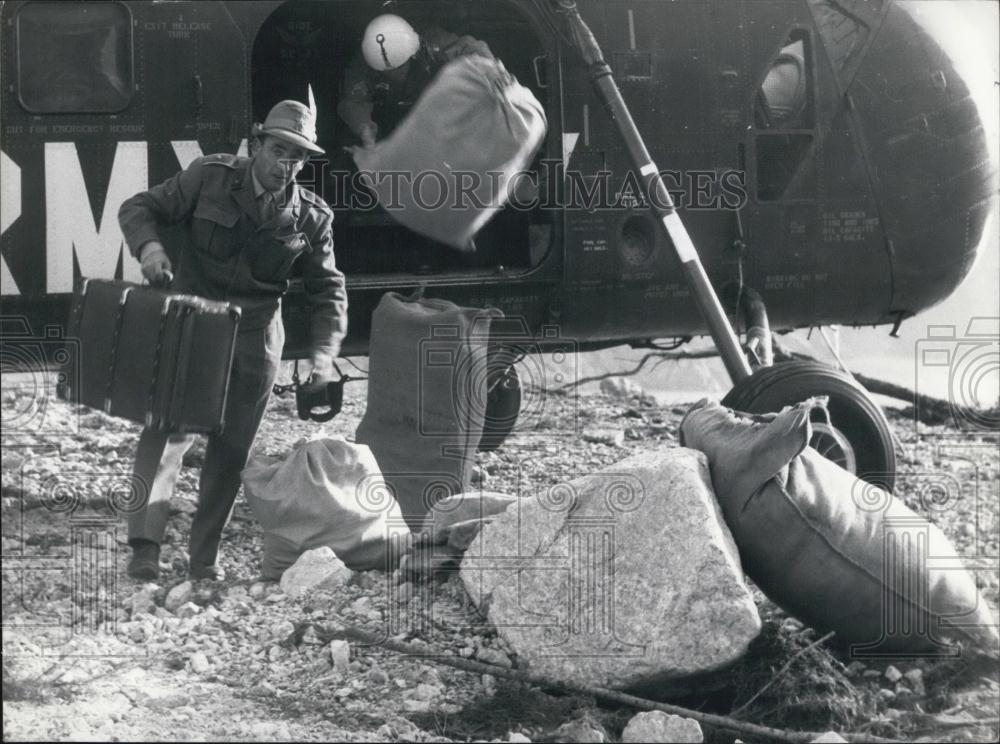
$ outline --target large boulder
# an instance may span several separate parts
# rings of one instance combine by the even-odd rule
[[[601,472],[552,487],[534,497],[522,498],[483,528],[463,557],[461,574],[466,590],[514,651],[536,673],[584,684],[621,688],[655,683],[721,668],[740,657],[760,629],[760,619],[743,577],[736,548],[716,506],[705,456],[690,449],[678,448],[633,456]]]

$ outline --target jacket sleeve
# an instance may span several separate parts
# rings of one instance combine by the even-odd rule
[[[344,274],[336,267],[333,247],[332,226],[333,214],[327,209],[313,208],[318,220],[310,236],[310,249],[305,257],[303,269],[303,283],[307,300],[312,307],[311,320],[312,359],[315,366],[327,366],[339,355],[341,344],[347,330],[347,296]]]
[[[342,96],[337,108],[338,114],[356,136],[360,137],[360,132],[363,125],[372,120],[373,106],[370,76],[362,56],[358,55],[351,61],[345,74]]]
[[[142,246],[153,239],[159,241],[158,226],[165,224],[173,224],[183,221],[193,213],[203,182],[204,166],[200,157],[186,169],[163,182],[131,197],[122,203],[118,213],[118,217],[122,232],[132,254],[137,260]]]

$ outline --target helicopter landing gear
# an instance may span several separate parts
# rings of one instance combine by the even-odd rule
[[[758,414],[778,411],[812,396],[828,396],[829,424],[820,410],[812,413],[813,436],[808,444],[829,459],[867,481],[891,492],[895,476],[895,454],[892,433],[884,414],[859,384],[842,372],[815,362],[791,361],[757,369],[752,376],[737,383],[723,399],[722,404],[736,410]]]

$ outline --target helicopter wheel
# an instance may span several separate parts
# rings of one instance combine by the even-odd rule
[[[521,404],[521,388],[518,374],[513,364],[503,364],[487,371],[487,395],[484,428],[478,447],[479,452],[492,452],[499,448],[510,433],[519,415]]]
[[[826,457],[861,478],[891,492],[895,478],[895,452],[891,429],[881,409],[858,383],[839,371],[818,363],[793,361],[758,369],[753,374],[736,385],[722,400],[723,405],[736,410],[758,414],[775,412],[813,396],[828,396],[829,425],[821,411],[813,411],[811,446]]]

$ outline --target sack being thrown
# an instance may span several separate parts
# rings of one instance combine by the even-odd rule
[[[365,185],[375,193],[381,206],[398,222],[412,230],[460,250],[469,250],[474,236],[509,200],[524,169],[528,166],[542,142],[547,126],[543,107],[531,91],[519,83],[499,61],[468,54],[446,64],[419,98],[413,109],[388,138],[371,147],[355,150],[354,159]]]

